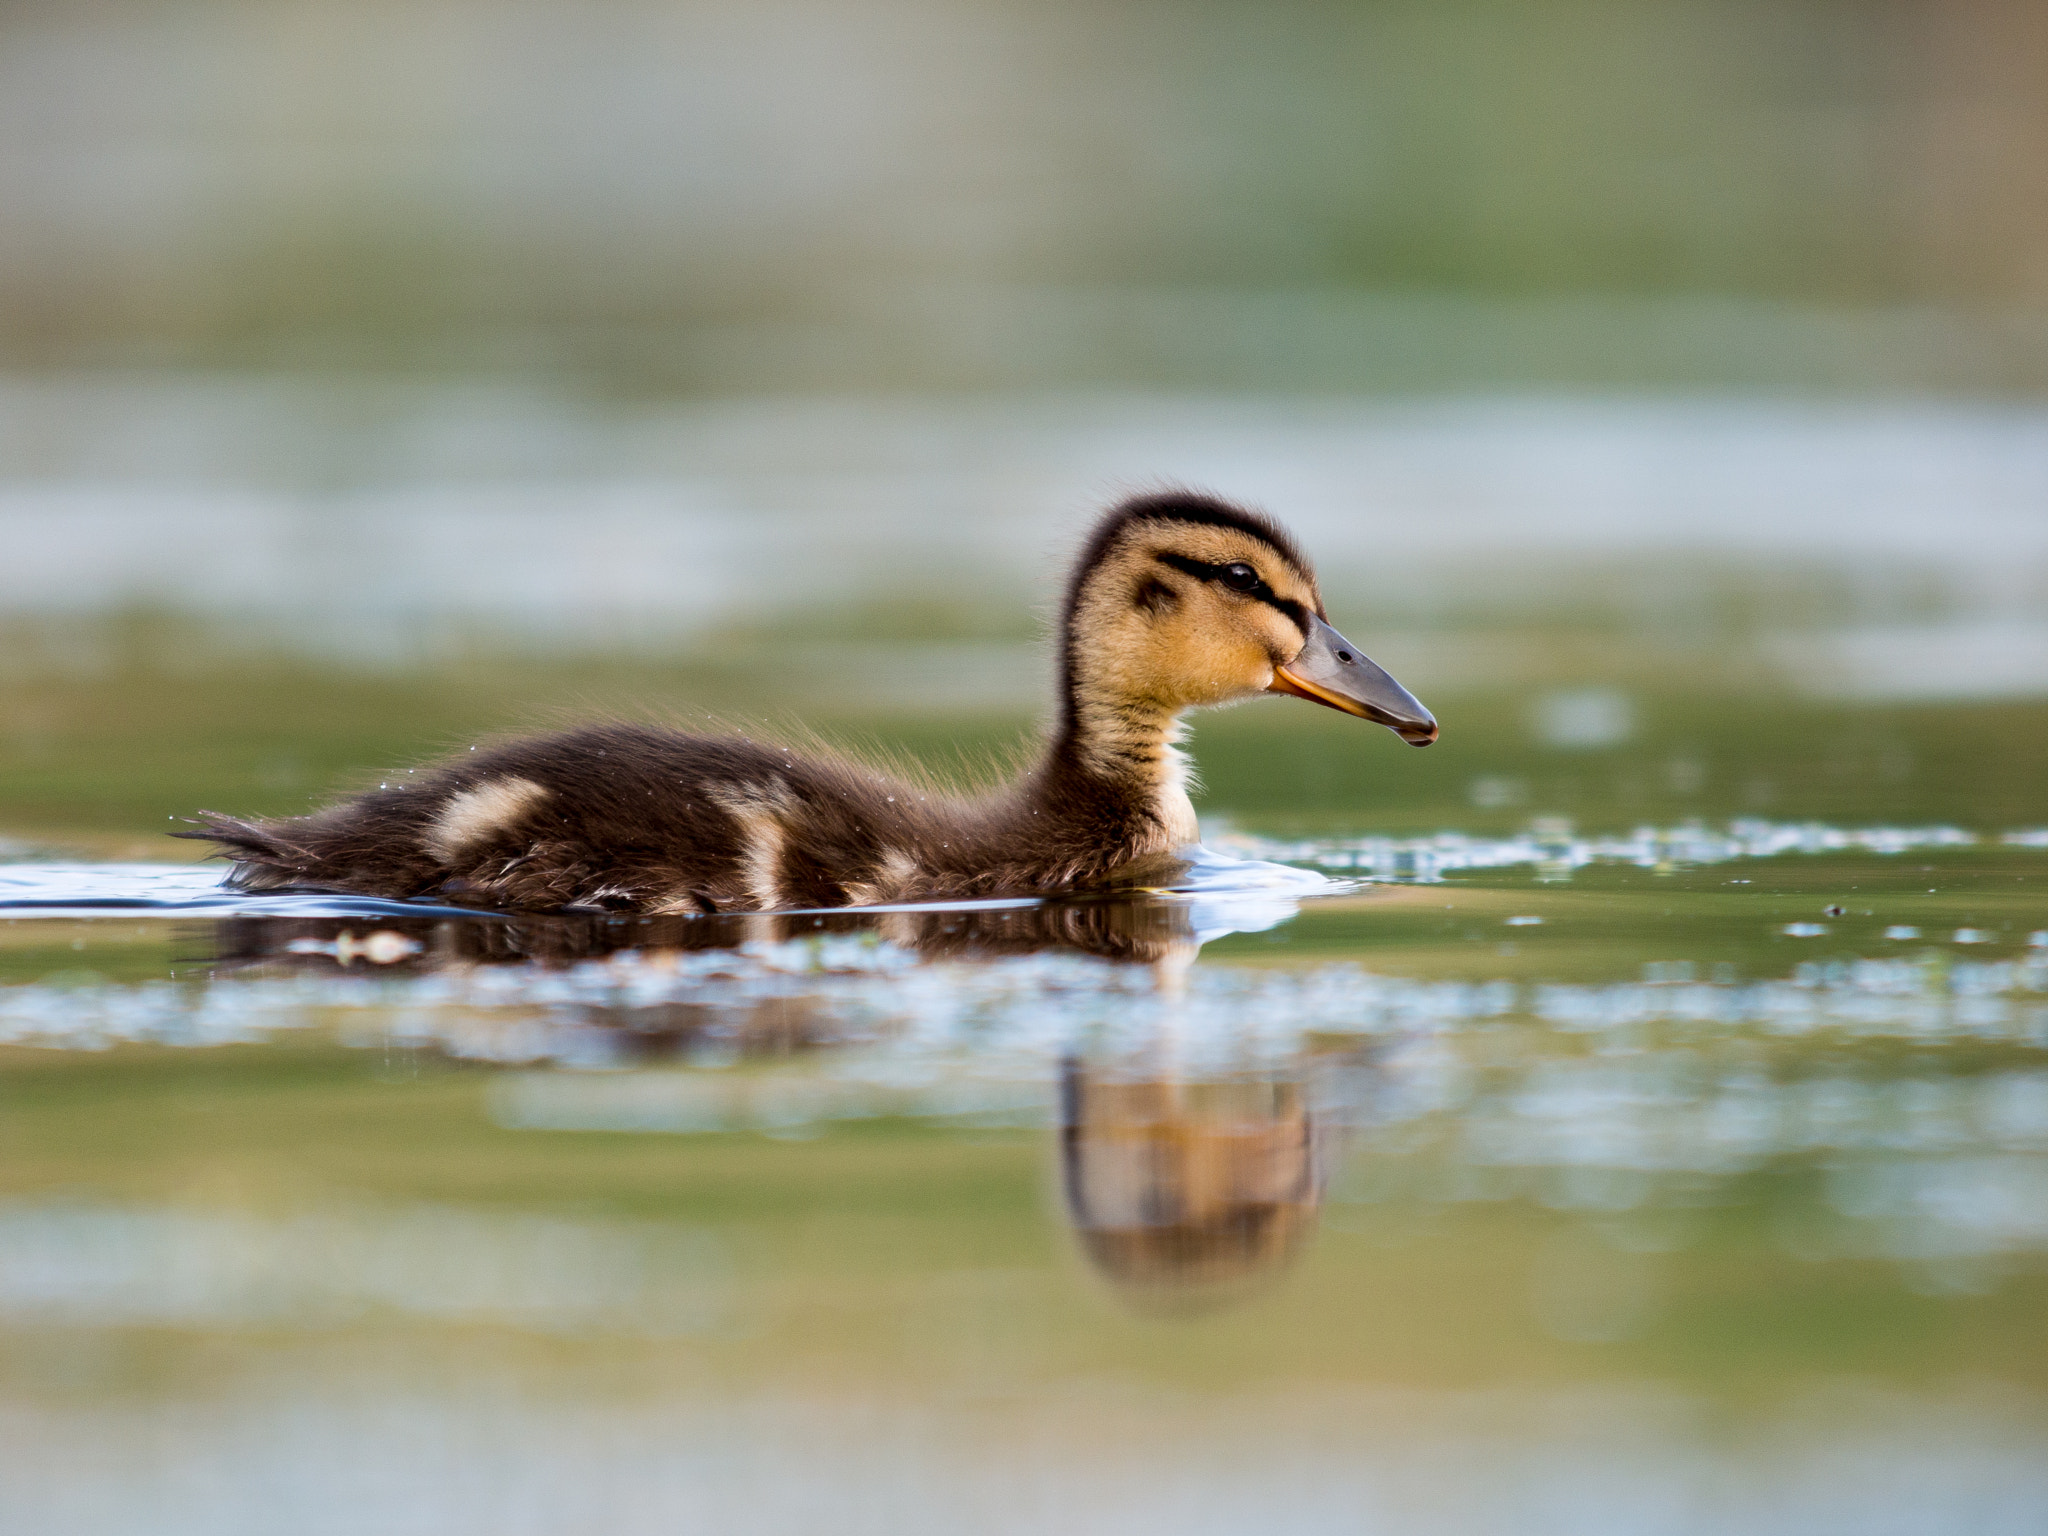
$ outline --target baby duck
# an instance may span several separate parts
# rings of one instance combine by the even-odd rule
[[[427,898],[502,909],[686,913],[757,912],[1048,893],[1170,880],[1174,854],[1198,838],[1179,738],[1183,711],[1284,692],[1387,726],[1418,747],[1436,740],[1437,722],[1417,700],[1328,624],[1312,568],[1287,532],[1267,516],[1197,494],[1163,493],[1132,498],[1109,510],[1088,537],[1069,578],[1058,631],[1058,716],[1037,762],[1007,787],[975,801],[910,787],[853,762],[806,756],[746,738],[696,736],[639,724],[601,724],[490,748],[304,818],[254,823],[206,811],[183,837],[211,840],[234,865],[227,884],[244,890],[314,889],[396,899]]]

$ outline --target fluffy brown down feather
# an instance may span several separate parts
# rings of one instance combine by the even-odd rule
[[[773,880],[780,909],[1051,891],[1101,884],[1159,831],[1147,808],[1052,754],[1012,792],[987,805],[947,800],[848,763],[796,756],[754,741],[703,737],[632,724],[608,724],[507,744],[296,821],[254,823],[204,812],[200,830],[172,835],[210,839],[237,863],[228,883],[246,889],[313,888],[398,898],[427,896],[518,910],[746,911],[760,909],[745,828],[721,799],[735,785],[770,787],[782,830]],[[430,853],[428,832],[456,795],[509,778],[539,785],[547,794],[446,860]]]

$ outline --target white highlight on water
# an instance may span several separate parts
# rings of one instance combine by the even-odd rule
[[[2048,831],[2015,831],[1991,839],[1954,826],[1844,828],[1816,822],[1785,823],[1739,818],[1718,829],[1694,820],[1671,827],[1640,826],[1625,834],[1581,834],[1562,818],[1539,818],[1519,832],[1497,837],[1447,831],[1424,837],[1362,836],[1346,838],[1281,839],[1240,832],[1221,825],[1205,828],[1205,841],[1231,853],[1365,875],[1380,881],[1434,882],[1449,874],[1470,870],[1534,867],[1544,879],[1565,879],[1587,865],[1608,863],[1672,870],[1790,854],[1861,852],[1889,856],[1918,851],[1975,848],[1988,842],[2012,848],[2048,848]]]

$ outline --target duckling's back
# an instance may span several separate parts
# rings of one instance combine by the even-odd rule
[[[250,890],[304,887],[399,898],[420,897],[527,910],[595,909],[667,913],[788,910],[892,899],[936,849],[957,839],[949,805],[853,764],[805,757],[751,739],[705,737],[614,723],[485,750],[303,819],[254,823],[205,812],[196,831],[178,835],[214,841],[236,864],[229,883]]]

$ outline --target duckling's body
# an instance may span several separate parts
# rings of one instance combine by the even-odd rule
[[[1012,791],[985,804],[956,801],[848,763],[802,756],[748,739],[696,736],[639,725],[605,724],[497,747],[297,822],[252,827],[210,817],[207,832],[240,860],[233,882],[252,889],[310,885],[383,896],[437,896],[517,909],[608,909],[661,913],[766,911],[1045,891],[1102,884],[1114,873],[1193,840],[1185,792],[1143,803],[1050,761]]]
[[[1097,888],[1160,878],[1197,835],[1183,760],[1174,744],[1183,710],[1269,691],[1295,692],[1392,726],[1420,745],[1436,735],[1428,712],[1324,624],[1312,572],[1286,535],[1263,517],[1200,497],[1159,495],[1124,503],[1100,522],[1073,571],[1062,621],[1060,718],[1040,760],[1003,791],[972,801],[909,785],[863,766],[741,738],[700,736],[638,725],[604,724],[481,750],[304,819],[255,824],[207,812],[197,832],[237,862],[229,882],[246,889],[316,888],[395,898],[427,897],[522,910],[590,909],[666,913],[788,910]]]

